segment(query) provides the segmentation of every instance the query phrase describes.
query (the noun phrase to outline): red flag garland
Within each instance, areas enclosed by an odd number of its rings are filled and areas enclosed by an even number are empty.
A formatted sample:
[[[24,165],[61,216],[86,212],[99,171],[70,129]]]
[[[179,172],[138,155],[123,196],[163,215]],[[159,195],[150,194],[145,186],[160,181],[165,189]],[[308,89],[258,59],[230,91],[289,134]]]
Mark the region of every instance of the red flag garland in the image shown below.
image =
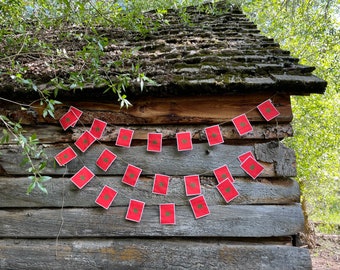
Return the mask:
[[[201,188],[199,175],[190,175],[184,177],[185,192],[187,196],[197,196],[189,200],[193,213],[196,219],[209,215],[210,213],[205,197],[201,193]],[[227,165],[224,165],[212,171],[219,183],[215,186],[226,202],[229,202],[237,197],[239,193],[233,184],[234,180]],[[101,138],[108,123],[94,118],[90,131],[86,131],[76,140],[75,145],[84,153],[96,140]],[[254,179],[262,173],[264,168],[255,158],[252,152],[249,151],[237,157],[241,163],[241,168],[250,176]],[[145,203],[141,201],[130,199],[130,201],[125,219],[136,222],[140,222],[144,211]],[[159,204],[160,224],[175,224],[176,222],[174,203]],[[95,176],[93,172],[84,165],[75,175],[71,177],[71,181],[81,190]],[[105,185],[96,199],[96,203],[106,209],[108,209],[117,195],[117,191],[110,187]],[[83,113],[81,110],[71,106],[68,112],[63,115],[59,121],[64,130],[75,125]],[[169,176],[160,174],[155,174],[152,192],[155,194],[166,195],[168,191],[170,178]],[[204,128],[209,146],[213,146],[224,142],[221,130],[219,124]],[[262,115],[268,122],[281,114],[272,103],[270,98],[256,107]],[[122,179],[123,183],[135,187],[142,171],[143,170],[128,163],[128,165]],[[240,136],[254,131],[245,113],[231,119]],[[192,138],[190,132],[176,132],[177,151],[187,151],[193,149]],[[118,157],[108,149],[104,149],[95,164],[105,172],[115,160]],[[156,152],[162,152],[162,133],[148,133],[147,147],[147,151]],[[130,147],[134,131],[126,128],[120,128],[115,145],[123,147]],[[63,166],[78,156],[70,146],[54,156],[59,166]]]

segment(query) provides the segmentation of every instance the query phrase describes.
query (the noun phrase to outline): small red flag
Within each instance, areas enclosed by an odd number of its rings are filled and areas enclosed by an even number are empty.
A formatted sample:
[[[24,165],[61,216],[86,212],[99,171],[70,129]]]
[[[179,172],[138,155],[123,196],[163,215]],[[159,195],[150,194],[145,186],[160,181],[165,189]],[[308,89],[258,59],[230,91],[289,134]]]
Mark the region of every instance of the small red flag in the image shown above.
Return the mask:
[[[81,189],[95,176],[93,172],[85,166],[83,166],[75,175],[71,177],[71,181],[80,189]]]
[[[80,150],[83,152],[85,152],[96,140],[96,139],[90,132],[86,131],[76,140],[75,144],[78,148]]]
[[[210,127],[205,128],[205,131],[207,138],[209,146],[211,146],[223,143],[224,141],[219,125],[215,125]]]
[[[100,156],[98,158],[96,162],[96,165],[102,169],[103,171],[107,171],[108,169],[115,160],[117,157],[116,155],[109,150],[108,149],[104,149]]]
[[[244,114],[242,114],[232,119],[232,121],[236,128],[240,136],[241,136],[250,132],[254,130],[253,129],[246,115]]]
[[[265,168],[252,157],[250,156],[241,164],[241,168],[249,175],[254,179],[258,177],[264,169]]]
[[[217,185],[216,187],[226,202],[229,202],[238,196],[239,194],[237,190],[233,184],[229,179],[227,179]]]
[[[71,126],[74,127],[79,119],[83,113],[82,111],[72,106],[71,106],[69,110],[70,111],[71,111],[76,115],[77,119],[78,120],[74,122]]]
[[[135,187],[137,183],[139,177],[142,171],[143,170],[135,166],[129,164],[123,176],[122,181],[124,183],[133,187]]]
[[[196,219],[206,216],[210,214],[210,211],[207,204],[204,196],[202,195],[200,195],[189,200],[192,210]]]
[[[153,191],[152,192],[156,194],[165,195],[167,194],[170,178],[169,176],[160,174],[155,174],[153,187]]]
[[[191,136],[191,133],[189,132],[180,132],[176,134],[177,143],[177,147],[178,151],[181,151],[192,150],[193,148]]]
[[[161,152],[162,148],[162,133],[148,133],[147,151],[157,152]]]
[[[73,106],[71,106],[69,110],[73,112],[79,120],[79,118],[80,118],[83,113],[82,111]]]
[[[92,126],[91,124],[90,132],[96,139],[100,139],[101,138],[104,131],[107,125],[107,123],[101,120],[95,118],[93,121]]]
[[[68,147],[59,153],[55,156],[55,159],[60,166],[62,166],[66,164],[72,160],[77,157],[77,155],[75,151],[70,146]]]
[[[249,157],[251,156],[252,157],[255,159],[255,158],[252,152],[250,151],[247,152],[238,156],[239,161],[242,163]]]
[[[280,113],[272,103],[270,99],[269,99],[257,106],[257,107],[263,117],[268,121],[272,120],[273,119],[279,115],[280,115]]]
[[[65,130],[77,122],[78,119],[76,115],[73,111],[70,110],[64,114],[59,120],[60,123],[63,129]]]
[[[117,195],[117,191],[110,187],[106,185],[105,185],[98,196],[95,202],[99,205],[106,209],[108,209]]]
[[[232,182],[234,182],[234,179],[230,172],[228,167],[226,166],[228,165],[224,165],[218,168],[213,171],[216,178],[219,184],[220,183],[224,181],[224,180],[228,179]]]
[[[198,195],[201,194],[201,187],[200,182],[199,175],[191,175],[187,176],[184,176],[184,178],[186,194],[188,196]]]
[[[134,131],[129,129],[121,128],[120,127],[119,133],[117,138],[116,143],[117,146],[126,147],[130,147]]]
[[[176,223],[175,216],[175,204],[173,203],[169,203],[165,204],[161,204],[159,205],[160,215],[160,224],[174,224]]]
[[[132,199],[130,199],[130,201],[129,205],[125,219],[136,222],[140,222],[141,220],[145,204],[144,202]]]

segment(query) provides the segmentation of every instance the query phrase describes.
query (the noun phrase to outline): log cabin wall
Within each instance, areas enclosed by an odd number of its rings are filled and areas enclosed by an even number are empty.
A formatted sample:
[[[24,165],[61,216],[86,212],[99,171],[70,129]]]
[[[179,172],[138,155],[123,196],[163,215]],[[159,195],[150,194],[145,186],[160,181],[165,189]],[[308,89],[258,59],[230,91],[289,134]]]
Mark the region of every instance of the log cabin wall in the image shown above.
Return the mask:
[[[304,230],[304,218],[300,203],[299,184],[293,179],[296,174],[296,163],[294,151],[284,146],[280,140],[293,135],[290,95],[324,91],[325,83],[310,74],[311,68],[301,66],[276,44],[260,35],[251,23],[235,9],[216,15],[197,13],[194,8],[190,12],[196,16],[196,26],[173,25],[171,30],[165,26],[151,40],[137,41],[143,49],[138,58],[150,65],[150,55],[166,61],[154,68],[149,66],[147,75],[155,79],[160,85],[140,94],[132,88],[127,96],[132,98],[133,108],[121,109],[99,90],[91,89],[72,95],[60,95],[63,104],[56,108],[55,119],[42,117],[42,108],[35,107],[34,111],[24,112],[14,105],[2,104],[1,113],[14,119],[21,119],[28,133],[37,133],[41,144],[50,160],[44,174],[52,176],[52,180],[46,184],[49,194],[45,195],[35,189],[28,197],[25,191],[29,183],[27,171],[19,165],[22,159],[21,151],[13,141],[1,146],[0,169],[0,269],[248,269],[312,269],[308,250],[293,246],[293,237]],[[210,209],[210,215],[195,220],[184,186],[184,175],[200,175],[201,191]],[[217,181],[212,170],[226,164],[230,168],[239,196],[227,204],[216,189]],[[95,117],[108,123],[102,138],[95,143],[83,154],[73,144],[84,131],[89,129]],[[163,41],[164,46],[184,44],[183,37],[194,40],[195,35],[201,37],[200,43],[194,46],[196,53],[183,54],[188,48],[161,56],[158,48],[148,45]],[[241,169],[238,156],[250,150],[265,170],[254,180]],[[64,132],[57,121],[72,106],[84,111],[77,125]],[[141,220],[138,224],[124,219],[131,198],[145,202],[145,209]],[[159,221],[159,204],[176,203],[176,225],[162,225]],[[83,188],[79,189],[69,180],[84,164],[97,175]],[[118,193],[110,208],[106,210],[94,203],[104,185],[117,189]],[[164,196],[151,193],[155,173],[165,174],[171,177],[168,194]],[[267,123],[255,107],[270,98],[281,114]],[[106,173],[95,165],[96,160],[105,147],[115,153],[117,158]],[[230,120],[245,112],[253,127],[253,131],[243,136],[239,134]],[[217,123],[221,127],[224,143],[209,147],[204,129]],[[129,163],[143,170],[135,188],[120,181]],[[163,147],[161,153],[147,152],[147,134],[151,132],[163,133]],[[193,150],[177,152],[176,133],[187,130],[192,134]],[[65,166],[59,166],[54,160],[55,155],[68,146],[73,147],[79,156]],[[114,146],[121,127],[134,130],[131,148]],[[226,59],[231,41],[243,40],[235,47],[243,57],[232,54],[233,64],[220,65],[221,58]],[[236,67],[236,61],[243,72],[238,81],[216,81]],[[209,61],[198,56],[209,44],[212,55]],[[207,76],[207,61],[214,76],[213,81],[199,76]],[[136,42],[129,40],[120,44],[120,51]],[[172,43],[164,37],[171,31],[175,33]],[[206,24],[208,36],[202,34],[201,22]],[[221,41],[222,37],[230,42],[212,42],[211,37]],[[169,12],[170,20],[177,18],[175,12]],[[8,88],[2,88],[2,95],[9,95]],[[179,69],[176,60],[186,64]],[[173,75],[169,82],[164,74]],[[27,101],[20,90],[18,96]],[[164,73],[160,72],[161,68],[171,70]],[[244,63],[246,53],[250,63]],[[149,58],[143,58],[146,50]],[[253,51],[247,49],[251,44]]]

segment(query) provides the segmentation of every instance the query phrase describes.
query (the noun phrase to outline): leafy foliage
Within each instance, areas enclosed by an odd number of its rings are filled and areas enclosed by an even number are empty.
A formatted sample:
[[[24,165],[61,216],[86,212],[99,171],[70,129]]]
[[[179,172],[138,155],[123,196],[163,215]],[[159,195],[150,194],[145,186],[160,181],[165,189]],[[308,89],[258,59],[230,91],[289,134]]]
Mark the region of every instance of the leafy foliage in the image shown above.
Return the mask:
[[[286,143],[296,150],[298,167],[298,180],[301,186],[303,199],[306,201],[311,220],[324,224],[321,230],[332,233],[340,222],[340,133],[340,94],[339,90],[340,68],[340,17],[340,2],[331,0],[321,1],[293,0],[289,1],[267,0],[262,1],[250,0],[243,5],[245,11],[250,15],[261,30],[267,35],[271,36],[293,55],[299,58],[301,63],[316,67],[315,74],[329,83],[325,95],[312,95],[308,97],[298,96],[292,98],[294,117],[293,125],[295,132],[294,138],[287,139]]]

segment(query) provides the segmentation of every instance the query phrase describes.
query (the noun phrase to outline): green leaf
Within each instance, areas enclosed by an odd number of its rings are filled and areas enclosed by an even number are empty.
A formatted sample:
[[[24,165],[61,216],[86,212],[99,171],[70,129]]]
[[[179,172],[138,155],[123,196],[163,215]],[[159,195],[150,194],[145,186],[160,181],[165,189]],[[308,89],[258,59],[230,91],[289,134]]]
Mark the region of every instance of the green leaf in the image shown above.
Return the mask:
[[[28,187],[26,193],[28,195],[31,193],[36,186],[36,183],[33,179],[32,182]]]
[[[37,182],[37,185],[38,187],[43,193],[48,194],[48,192],[46,188],[47,187],[44,187],[41,183]]]

